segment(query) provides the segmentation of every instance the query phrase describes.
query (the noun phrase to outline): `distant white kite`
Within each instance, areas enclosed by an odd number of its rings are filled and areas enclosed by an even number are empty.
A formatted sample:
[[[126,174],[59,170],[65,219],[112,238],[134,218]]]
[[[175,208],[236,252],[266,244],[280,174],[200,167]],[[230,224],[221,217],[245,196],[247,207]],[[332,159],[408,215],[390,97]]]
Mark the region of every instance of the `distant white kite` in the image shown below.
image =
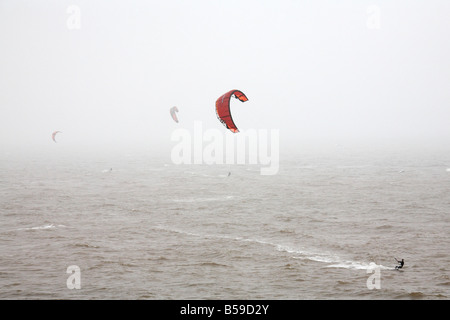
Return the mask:
[[[170,109],[170,113],[172,117],[173,120],[178,123],[179,122],[177,117],[176,112],[179,112],[178,108],[175,106]]]
[[[58,142],[56,140],[56,136],[59,132],[60,134],[60,131],[56,131],[52,133],[52,138],[55,143]]]

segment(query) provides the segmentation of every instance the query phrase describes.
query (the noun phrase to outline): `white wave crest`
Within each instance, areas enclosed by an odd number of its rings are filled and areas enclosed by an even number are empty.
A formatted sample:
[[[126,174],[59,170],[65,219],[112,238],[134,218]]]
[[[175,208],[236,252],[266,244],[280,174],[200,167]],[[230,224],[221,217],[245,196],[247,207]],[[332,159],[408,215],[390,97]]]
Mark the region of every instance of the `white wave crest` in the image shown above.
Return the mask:
[[[22,230],[41,230],[50,229],[54,229],[58,227],[65,227],[64,225],[46,224],[45,225],[32,227],[21,228],[15,229],[19,231]]]

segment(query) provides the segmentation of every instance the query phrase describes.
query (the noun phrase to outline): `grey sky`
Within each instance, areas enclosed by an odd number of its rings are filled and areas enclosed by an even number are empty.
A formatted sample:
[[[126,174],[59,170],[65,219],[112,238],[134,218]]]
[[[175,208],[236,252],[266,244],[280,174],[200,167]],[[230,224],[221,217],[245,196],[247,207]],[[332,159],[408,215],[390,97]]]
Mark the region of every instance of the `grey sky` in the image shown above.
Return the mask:
[[[150,146],[170,143],[171,132],[180,127],[191,129],[195,120],[203,121],[204,128],[225,129],[216,118],[214,107],[216,98],[231,89],[240,89],[249,97],[249,102],[232,104],[233,118],[240,129],[279,129],[281,142],[286,145],[328,142],[343,144],[354,141],[402,141],[450,145],[450,2],[446,0],[416,1],[339,1],[265,0],[119,1],[102,0],[76,1],[46,0],[38,1],[0,0],[0,146],[51,146],[51,131],[60,130],[65,144],[80,146],[123,145]],[[80,29],[70,29],[67,24],[73,16],[68,8],[74,4],[80,11]],[[178,106],[180,123],[176,125],[169,116],[169,108]]]

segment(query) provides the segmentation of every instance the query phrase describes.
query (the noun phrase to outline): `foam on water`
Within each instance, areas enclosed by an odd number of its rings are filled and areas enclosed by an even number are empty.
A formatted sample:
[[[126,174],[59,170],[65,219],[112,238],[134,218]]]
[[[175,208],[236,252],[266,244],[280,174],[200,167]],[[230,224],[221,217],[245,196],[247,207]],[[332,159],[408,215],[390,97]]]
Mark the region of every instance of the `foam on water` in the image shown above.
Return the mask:
[[[233,199],[235,197],[232,195],[225,195],[227,196],[213,197],[202,197],[196,198],[192,197],[190,198],[176,199],[172,199],[173,202],[184,203],[206,202],[217,201],[224,201]]]
[[[386,270],[393,270],[394,268],[376,264],[373,262],[370,263],[353,261],[343,261],[335,264],[327,265],[328,268],[342,268],[347,269],[364,270],[368,270],[378,268]]]
[[[30,227],[20,228],[14,229],[18,231],[23,230],[42,230],[51,229],[55,229],[59,227],[65,227],[65,225],[64,225],[46,224],[45,225],[32,227]]]

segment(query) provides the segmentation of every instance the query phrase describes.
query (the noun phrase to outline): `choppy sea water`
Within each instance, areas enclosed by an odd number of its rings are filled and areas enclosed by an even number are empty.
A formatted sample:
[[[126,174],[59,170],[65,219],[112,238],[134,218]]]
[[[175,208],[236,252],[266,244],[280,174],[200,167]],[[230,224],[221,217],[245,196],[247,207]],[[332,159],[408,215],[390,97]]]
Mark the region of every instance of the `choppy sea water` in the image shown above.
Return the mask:
[[[167,158],[134,153],[101,155],[24,153],[4,152],[0,157],[0,299],[333,299],[448,299],[450,295],[450,238],[450,153],[427,153],[310,153],[280,156],[280,169],[277,175],[262,176],[258,165],[175,165]],[[79,289],[70,289],[67,282],[71,274],[66,271],[71,266],[79,267]],[[406,259],[403,271],[394,271],[395,258]],[[378,287],[369,288],[369,277],[377,275]]]

